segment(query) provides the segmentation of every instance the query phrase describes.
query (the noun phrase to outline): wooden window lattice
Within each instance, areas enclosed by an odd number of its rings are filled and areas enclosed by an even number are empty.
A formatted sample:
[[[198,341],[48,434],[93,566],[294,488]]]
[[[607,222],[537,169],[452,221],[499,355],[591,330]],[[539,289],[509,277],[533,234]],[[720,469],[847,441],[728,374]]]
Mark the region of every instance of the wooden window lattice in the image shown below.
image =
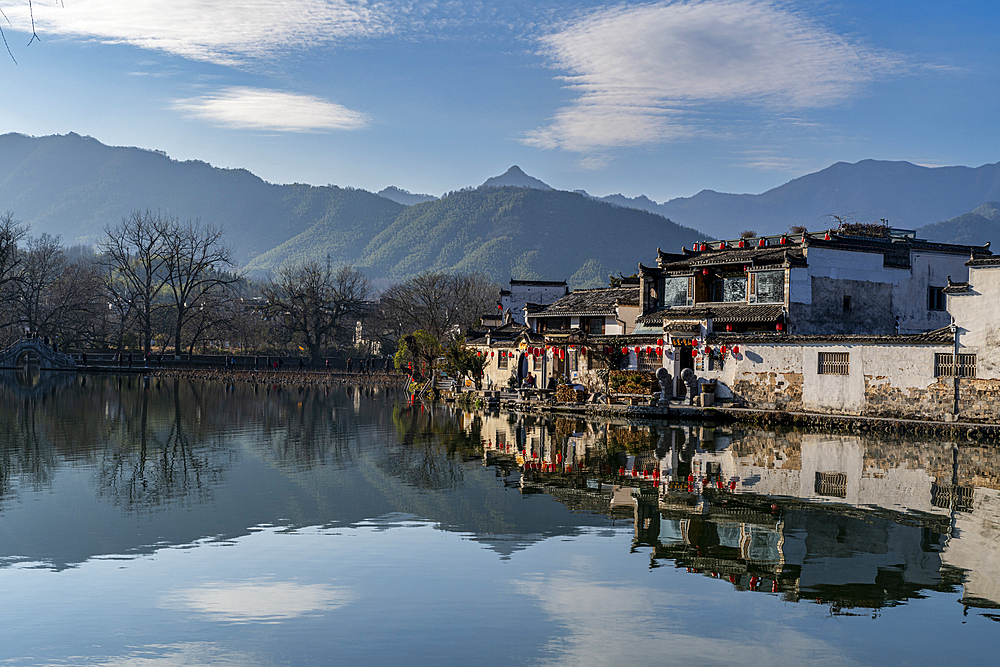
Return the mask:
[[[950,353],[935,353],[935,377],[976,377],[976,354],[959,354],[957,367],[955,363],[955,355]]]
[[[818,374],[839,375],[849,375],[849,353],[831,352],[820,352],[818,356]]]

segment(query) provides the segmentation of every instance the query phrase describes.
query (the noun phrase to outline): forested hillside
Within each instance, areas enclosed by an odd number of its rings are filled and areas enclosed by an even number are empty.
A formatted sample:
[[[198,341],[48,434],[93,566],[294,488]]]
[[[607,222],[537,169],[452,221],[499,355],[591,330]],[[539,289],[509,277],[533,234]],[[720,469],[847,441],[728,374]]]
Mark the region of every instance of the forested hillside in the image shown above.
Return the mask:
[[[577,193],[512,187],[494,188],[484,187],[450,194],[442,199],[409,206],[372,238],[354,262],[374,276],[398,281],[425,271],[481,271],[495,280],[520,279],[567,279],[572,286],[593,286],[607,284],[608,273],[634,273],[640,261],[653,262],[657,246],[673,252],[705,236],[652,213],[595,201]],[[339,241],[326,225],[319,224],[256,259],[247,267],[252,273],[272,270],[286,258],[320,259],[327,254],[340,258]]]

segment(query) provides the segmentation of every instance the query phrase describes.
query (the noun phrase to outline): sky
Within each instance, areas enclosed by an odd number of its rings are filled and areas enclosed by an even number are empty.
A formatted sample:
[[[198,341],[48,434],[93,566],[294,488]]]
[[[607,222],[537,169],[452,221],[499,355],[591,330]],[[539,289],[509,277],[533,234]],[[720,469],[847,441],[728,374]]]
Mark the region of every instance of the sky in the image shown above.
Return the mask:
[[[985,164],[1000,161],[1000,50],[996,47],[1000,2],[720,0],[604,3],[591,0],[437,0],[245,0],[239,3],[178,0],[0,0],[0,24],[9,52],[1,51],[0,131],[38,136],[76,132],[107,144],[160,150],[177,160],[201,160],[220,167],[246,168],[269,182],[349,186],[375,191],[390,185],[436,195],[480,183],[513,165],[559,189],[584,189],[597,196],[619,193],[662,201],[707,190],[756,194],[839,161],[902,160],[929,166]]]

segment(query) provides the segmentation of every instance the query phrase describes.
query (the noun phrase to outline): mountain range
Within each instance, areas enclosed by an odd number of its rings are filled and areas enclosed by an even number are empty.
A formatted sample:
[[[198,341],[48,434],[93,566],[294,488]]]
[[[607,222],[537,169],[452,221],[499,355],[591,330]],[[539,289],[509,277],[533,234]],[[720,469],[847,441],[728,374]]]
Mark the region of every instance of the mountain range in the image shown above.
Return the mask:
[[[8,134],[0,136],[0,207],[31,225],[31,232],[61,235],[66,244],[98,242],[104,231],[135,209],[149,209],[182,219],[197,218],[223,226],[240,267],[259,277],[289,262],[312,260],[354,264],[379,283],[405,279],[424,271],[481,270],[495,279],[566,279],[575,287],[606,285],[608,273],[633,273],[639,262],[651,263],[657,247],[673,252],[698,240],[735,237],[747,229],[763,234],[783,232],[795,224],[817,229],[837,226],[831,214],[866,222],[886,218],[893,226],[918,229],[919,235],[932,240],[980,244],[1000,236],[1000,163],[976,167],[924,167],[908,163],[867,160],[852,164],[838,163],[758,195],[706,192],[658,203],[646,197],[605,196],[557,190],[515,166],[486,182],[436,198],[390,187],[376,193],[350,187],[270,184],[244,169],[221,169],[199,161],[175,161],[160,151],[105,145],[95,139],[72,134],[42,137]]]
[[[198,161],[174,161],[161,152],[129,147],[109,147],[93,138],[73,134],[33,138],[18,134],[0,135],[0,206],[31,226],[31,234],[48,233],[61,236],[66,244],[97,243],[108,228],[135,209],[148,209],[183,219],[196,218],[222,226],[240,267],[253,276],[263,276],[287,263],[312,260],[359,266],[378,283],[405,279],[425,271],[480,270],[495,279],[568,279],[574,287],[606,284],[609,273],[633,273],[640,261],[652,261],[657,245],[677,249],[705,236],[653,213],[608,205],[571,192],[499,185],[464,190],[409,206],[362,189],[269,184],[244,169],[220,169]],[[619,243],[623,237],[641,239],[640,243]],[[394,187],[387,195],[411,194]]]

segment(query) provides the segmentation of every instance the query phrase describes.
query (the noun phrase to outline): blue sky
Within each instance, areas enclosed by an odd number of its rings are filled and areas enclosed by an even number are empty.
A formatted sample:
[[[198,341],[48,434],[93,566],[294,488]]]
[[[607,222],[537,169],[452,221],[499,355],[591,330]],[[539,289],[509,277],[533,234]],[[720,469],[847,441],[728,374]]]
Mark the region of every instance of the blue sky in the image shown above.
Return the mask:
[[[757,193],[836,162],[875,158],[931,165],[977,165],[999,161],[1000,51],[995,45],[1000,7],[996,2],[897,1],[874,2],[707,0],[699,2],[618,3],[504,0],[465,1],[245,0],[237,4],[196,0],[46,0],[32,5],[39,40],[31,44],[28,0],[0,0],[11,56],[0,60],[5,95],[0,108],[0,131],[42,135],[77,132],[110,144],[160,149],[176,159],[199,159],[220,167],[245,167],[270,182],[330,183],[376,190],[389,185],[435,194],[479,183],[515,164],[557,188],[648,196],[658,201],[708,190]]]

